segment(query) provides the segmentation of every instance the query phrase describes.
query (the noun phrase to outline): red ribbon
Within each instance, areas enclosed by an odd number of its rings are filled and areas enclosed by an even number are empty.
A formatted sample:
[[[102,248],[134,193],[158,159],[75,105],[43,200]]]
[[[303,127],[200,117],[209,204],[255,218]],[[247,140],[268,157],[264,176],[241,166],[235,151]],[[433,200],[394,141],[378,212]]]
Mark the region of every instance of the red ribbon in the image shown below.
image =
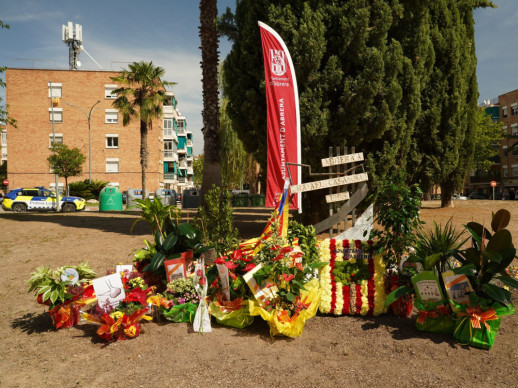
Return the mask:
[[[465,312],[461,312],[457,315],[468,317],[470,321],[472,327],[477,329],[481,329],[481,323],[483,323],[488,331],[490,331],[490,327],[487,321],[493,320],[497,320],[498,317],[493,307],[484,312],[483,313],[480,307],[468,306]]]

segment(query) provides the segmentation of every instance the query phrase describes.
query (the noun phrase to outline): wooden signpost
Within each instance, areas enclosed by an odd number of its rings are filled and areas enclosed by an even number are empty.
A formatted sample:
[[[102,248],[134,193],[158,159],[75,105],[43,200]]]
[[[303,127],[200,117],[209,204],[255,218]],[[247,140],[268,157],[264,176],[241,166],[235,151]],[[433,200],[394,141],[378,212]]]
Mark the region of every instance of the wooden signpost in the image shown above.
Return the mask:
[[[345,147],[342,155],[339,147],[336,148],[336,152],[333,156],[333,148],[329,147],[329,158],[321,159],[322,167],[328,167],[330,172],[318,174],[312,174],[310,165],[301,165],[309,168],[309,175],[314,176],[321,175],[330,176],[330,178],[291,186],[292,193],[299,193],[323,189],[328,189],[328,195],[326,195],[326,201],[329,205],[329,217],[313,226],[317,234],[327,230],[332,238],[335,230],[340,233],[341,229],[346,230],[349,224],[349,215],[351,220],[351,225],[354,226],[356,219],[356,208],[363,199],[367,196],[368,190],[367,186],[368,176],[364,169],[363,164],[356,164],[364,160],[363,153],[355,153],[354,147],[351,148],[352,154],[347,154],[347,147]]]

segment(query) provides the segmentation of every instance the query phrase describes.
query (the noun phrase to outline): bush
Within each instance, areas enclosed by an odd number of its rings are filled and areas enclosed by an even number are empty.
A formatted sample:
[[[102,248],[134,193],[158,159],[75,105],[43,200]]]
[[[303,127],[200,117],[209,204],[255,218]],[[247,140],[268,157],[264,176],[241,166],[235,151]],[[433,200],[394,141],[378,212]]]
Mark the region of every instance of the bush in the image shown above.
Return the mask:
[[[103,188],[107,186],[108,182],[100,180],[92,180],[90,183],[88,179],[86,179],[83,181],[75,182],[68,184],[70,196],[78,196],[83,198],[87,200],[92,199],[99,199],[99,195]]]

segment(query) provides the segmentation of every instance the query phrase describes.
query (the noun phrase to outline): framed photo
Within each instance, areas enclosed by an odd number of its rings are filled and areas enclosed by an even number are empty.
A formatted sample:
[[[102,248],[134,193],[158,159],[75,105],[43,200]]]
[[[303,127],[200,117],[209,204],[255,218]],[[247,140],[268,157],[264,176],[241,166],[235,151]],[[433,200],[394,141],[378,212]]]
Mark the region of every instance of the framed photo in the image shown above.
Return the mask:
[[[120,274],[116,273],[101,278],[93,279],[92,284],[97,297],[99,306],[106,311],[110,311],[117,307],[121,301],[125,299],[125,293]]]

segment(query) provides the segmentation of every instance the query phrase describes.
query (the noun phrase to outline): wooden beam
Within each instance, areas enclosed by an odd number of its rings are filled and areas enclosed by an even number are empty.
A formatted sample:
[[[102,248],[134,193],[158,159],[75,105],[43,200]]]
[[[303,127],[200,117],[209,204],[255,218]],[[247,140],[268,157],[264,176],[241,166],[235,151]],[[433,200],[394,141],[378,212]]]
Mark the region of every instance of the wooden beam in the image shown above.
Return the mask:
[[[325,158],[326,159],[321,159],[322,165],[322,167],[328,167],[342,164],[346,164],[361,161],[365,160],[364,159],[363,153],[352,153],[354,154],[339,155],[335,157]]]
[[[314,225],[315,231],[318,234],[328,229],[342,220],[346,219],[347,214],[348,214],[367,196],[368,192],[368,187],[366,183],[363,183],[355,193],[351,196],[350,200],[343,205],[336,213],[324,220]]]

